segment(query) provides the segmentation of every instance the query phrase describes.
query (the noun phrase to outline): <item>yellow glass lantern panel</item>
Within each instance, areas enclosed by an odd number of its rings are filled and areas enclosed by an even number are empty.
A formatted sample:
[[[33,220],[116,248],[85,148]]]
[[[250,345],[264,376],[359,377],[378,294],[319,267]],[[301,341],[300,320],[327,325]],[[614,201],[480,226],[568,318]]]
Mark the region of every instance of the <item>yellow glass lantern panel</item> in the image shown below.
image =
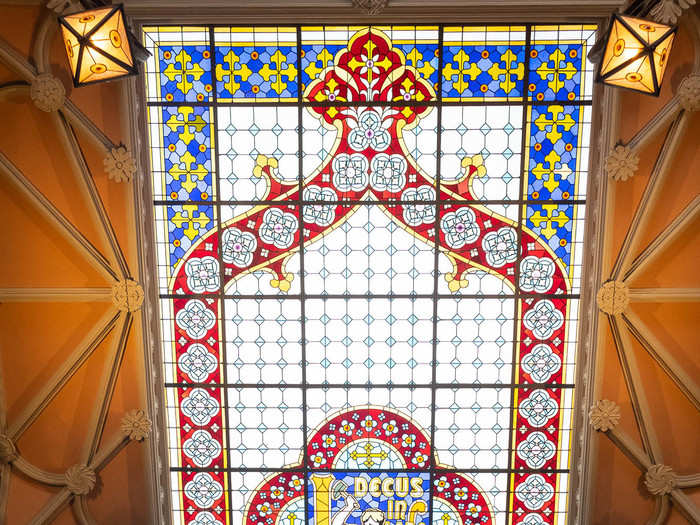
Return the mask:
[[[602,76],[629,60],[637,56],[644,51],[644,44],[638,40],[630,30],[619,21],[615,20],[613,24],[604,55],[601,71]]]
[[[117,5],[83,12],[65,16],[60,19],[66,49],[74,80],[76,86],[110,79],[136,73],[127,30],[121,5]]]
[[[609,31],[604,53],[600,65],[598,79],[607,84],[626,88],[650,94],[658,95],[668,59],[676,28],[667,25],[628,16],[614,15]]]
[[[675,35],[672,33],[655,48],[653,56],[654,64],[657,76],[657,81],[659,85],[661,85],[670,53],[674,38]]]
[[[651,69],[651,63],[647,55],[642,55],[639,59],[616,71],[606,78],[604,83],[648,93],[654,93],[655,89]]]
[[[63,18],[69,27],[80,36],[85,36],[104,20],[103,19],[113,11],[113,6],[102,8],[67,15]]]

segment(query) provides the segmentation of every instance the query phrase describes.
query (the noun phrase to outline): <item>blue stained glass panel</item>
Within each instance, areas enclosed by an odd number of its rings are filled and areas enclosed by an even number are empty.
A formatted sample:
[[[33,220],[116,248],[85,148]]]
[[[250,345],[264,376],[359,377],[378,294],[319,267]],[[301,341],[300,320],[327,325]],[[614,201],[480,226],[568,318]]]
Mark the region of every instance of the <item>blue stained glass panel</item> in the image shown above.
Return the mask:
[[[210,100],[212,88],[212,78],[209,45],[187,45],[183,46],[171,45],[159,45],[158,50],[161,96],[166,102],[201,102]]]
[[[165,182],[165,197],[170,200],[211,200],[213,193],[212,177],[210,108],[201,106],[167,106],[162,108],[162,118]]]

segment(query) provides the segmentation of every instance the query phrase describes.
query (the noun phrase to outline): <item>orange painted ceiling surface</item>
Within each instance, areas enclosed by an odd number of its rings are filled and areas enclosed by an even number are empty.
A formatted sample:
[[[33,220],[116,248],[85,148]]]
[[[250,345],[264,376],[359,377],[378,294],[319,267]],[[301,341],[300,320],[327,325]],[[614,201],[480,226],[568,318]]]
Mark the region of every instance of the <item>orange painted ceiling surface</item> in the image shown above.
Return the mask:
[[[26,303],[0,303],[0,370],[6,419],[11,422],[106,310],[110,302]],[[0,288],[54,287],[97,288],[110,286],[11,185],[3,184],[0,206],[6,250],[0,261]],[[0,150],[102,251],[93,217],[58,139],[54,122],[31,104],[26,94],[0,101],[3,128],[0,134]],[[60,473],[79,460],[109,348],[116,331],[107,338],[16,444],[24,457],[43,470]],[[700,468],[700,416],[641,348],[635,347],[654,421],[664,453],[664,462],[683,474]],[[97,489],[87,501],[97,523],[149,523],[150,517],[148,446],[136,444],[119,454],[100,475]],[[608,440],[595,437],[598,441],[593,498],[592,524],[643,524],[653,511],[653,501],[640,484],[640,473]],[[692,378],[700,378],[700,345],[697,338],[700,314],[697,303],[635,303],[634,310],[670,350]],[[696,112],[652,215],[640,246],[647,245],[700,191],[700,151],[696,137],[700,136],[700,115]],[[641,288],[699,287],[700,246],[697,220],[634,284]],[[103,154],[79,133],[79,138],[131,270],[138,268],[134,231],[131,185],[108,180],[102,166]],[[627,92],[621,95],[620,139],[627,140],[671,97],[673,90],[692,67],[693,49],[689,35],[681,28],[659,100]],[[609,273],[664,137],[660,135],[643,151],[637,176],[625,182],[615,183],[606,229],[610,246],[602,273]],[[104,436],[116,433],[125,411],[146,406],[146,390],[140,318],[137,314],[110,407]],[[67,94],[115,142],[122,140],[126,126],[120,102],[119,82],[82,88]],[[615,400],[622,408],[621,428],[638,438],[615,349],[601,318],[597,397]],[[6,508],[8,525],[27,523],[58,489],[48,489],[12,472]],[[0,6],[0,36],[27,57],[40,8]],[[51,67],[70,86],[67,66],[59,38],[51,50]],[[0,63],[0,83],[18,79],[16,74]],[[76,523],[69,506],[57,518],[55,523]],[[668,523],[686,522],[675,510]],[[690,498],[700,506],[700,491],[689,492]]]

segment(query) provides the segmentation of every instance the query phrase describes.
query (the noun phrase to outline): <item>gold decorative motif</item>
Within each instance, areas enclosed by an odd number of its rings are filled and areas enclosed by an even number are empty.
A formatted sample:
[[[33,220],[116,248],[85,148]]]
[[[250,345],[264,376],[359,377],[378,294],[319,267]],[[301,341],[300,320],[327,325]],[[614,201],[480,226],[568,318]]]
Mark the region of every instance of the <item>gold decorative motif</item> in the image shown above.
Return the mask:
[[[30,90],[30,97],[36,107],[41,110],[47,112],[51,112],[56,111],[62,107],[65,101],[65,89],[61,81],[49,73],[44,73],[37,76],[32,82]]]
[[[661,464],[655,464],[650,466],[646,473],[645,472],[644,482],[647,489],[651,494],[661,496],[669,493],[676,487],[676,476],[671,467]]]
[[[611,151],[606,160],[605,166],[606,171],[611,178],[616,181],[624,181],[629,179],[634,176],[638,167],[639,157],[629,146],[618,144]]]
[[[599,309],[605,313],[611,315],[619,315],[625,311],[629,304],[629,290],[626,284],[621,281],[608,281],[602,285],[597,294],[596,298]]]
[[[96,475],[94,471],[85,465],[80,464],[69,467],[65,473],[66,487],[73,495],[88,495],[93,489],[96,482]]]
[[[116,182],[128,182],[136,172],[136,164],[135,160],[129,153],[125,146],[121,145],[109,150],[104,160],[104,168],[108,175],[108,178]]]
[[[389,0],[352,0],[353,7],[363,10],[366,14],[370,15],[374,15],[378,14],[388,6]]]
[[[695,4],[696,0],[668,0],[661,0],[650,10],[650,15],[653,20],[657,22],[669,25],[673,25],[677,23],[678,19],[681,15],[683,10]]]
[[[681,106],[687,111],[692,112],[700,110],[700,75],[692,74],[684,78],[679,85],[677,92]]]
[[[598,431],[605,432],[613,428],[619,424],[620,418],[620,408],[615,402],[604,399],[596,402],[591,408],[589,412],[589,420],[594,429]]]
[[[144,296],[143,289],[140,284],[132,279],[126,279],[121,281],[117,282],[112,285],[112,299],[115,306],[121,310],[132,312],[140,309],[143,302]]]
[[[0,433],[0,464],[10,463],[16,459],[18,455],[16,448],[12,440],[6,435]]]
[[[152,428],[152,423],[143,410],[135,409],[126,413],[122,419],[120,428],[122,433],[132,441],[142,441],[148,437]]]

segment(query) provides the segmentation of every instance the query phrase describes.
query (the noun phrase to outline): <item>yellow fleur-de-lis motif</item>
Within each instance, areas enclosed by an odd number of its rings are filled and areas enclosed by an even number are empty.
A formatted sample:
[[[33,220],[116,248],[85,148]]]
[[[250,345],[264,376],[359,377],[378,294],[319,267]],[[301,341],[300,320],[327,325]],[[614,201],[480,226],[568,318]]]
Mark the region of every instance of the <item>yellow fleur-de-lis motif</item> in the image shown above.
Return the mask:
[[[203,181],[208,172],[202,164],[195,164],[196,158],[187,150],[181,158],[179,164],[174,164],[169,171],[169,174],[175,179],[179,181],[183,176],[184,178],[180,185],[189,193],[197,187],[197,181]],[[192,168],[194,164],[196,167]]]
[[[216,64],[215,75],[218,82],[223,82],[225,88],[233,95],[240,89],[240,83],[235,79],[239,79],[242,81],[246,81],[252,73],[246,64],[240,62],[240,57],[231,50],[223,57],[224,64],[218,63]],[[225,63],[229,68],[223,67]]]
[[[558,210],[558,204],[544,204],[542,207],[545,212],[544,216],[538,209],[530,218],[530,219],[534,226],[541,228],[541,233],[548,241],[556,232],[555,225],[560,228],[569,222],[569,218],[562,210]]]
[[[499,61],[495,62],[488,71],[493,79],[498,79],[502,77],[503,79],[499,84],[506,94],[510,93],[516,86],[518,80],[522,80],[524,76],[524,65],[521,61],[516,67],[512,67],[518,60],[516,55],[508,48],[501,56]],[[505,68],[500,67],[503,62]]]
[[[560,180],[564,179],[571,174],[571,170],[565,163],[558,168],[555,165],[562,159],[553,149],[545,158],[547,165],[546,167],[543,163],[537,163],[536,167],[532,170],[533,175],[538,179],[543,181],[543,186],[551,192],[555,190],[559,184],[554,175],[558,175]]]
[[[187,145],[193,140],[195,136],[193,132],[192,133],[193,128],[196,132],[200,132],[206,124],[201,115],[197,115],[193,118],[191,118],[194,112],[194,107],[188,106],[183,106],[178,108],[178,113],[171,115],[166,124],[172,131],[177,131],[180,127],[182,130],[179,134],[179,138]],[[182,115],[182,120],[177,117]]]
[[[454,61],[449,63],[443,67],[443,75],[445,80],[452,81],[453,86],[457,89],[459,93],[463,93],[468,86],[469,82],[467,78],[473,81],[482,72],[476,63],[470,63],[468,67],[465,66],[470,60],[469,55],[461,48],[458,53],[454,55]],[[456,82],[451,79],[456,75],[457,77]],[[457,65],[456,69],[453,64]]]
[[[297,70],[295,66],[287,63],[287,58],[279,49],[270,57],[270,62],[276,66],[273,70],[268,62],[258,71],[265,81],[270,81],[271,77],[276,77],[271,84],[271,88],[279,95],[283,93],[287,86],[287,82],[284,82],[283,78],[286,77],[288,81],[296,79]]]
[[[419,67],[418,65],[421,60],[423,60],[423,53],[418,52],[417,48],[414,48],[406,55],[407,63],[413,66],[425,79],[429,79],[430,75],[435,71],[435,69],[428,60],[423,61],[423,65]]]
[[[565,55],[557,48],[550,56],[548,61],[544,62],[537,68],[537,72],[543,81],[549,79],[548,84],[555,94],[564,86],[565,80],[571,79],[577,72],[577,68],[571,63],[566,61]]]
[[[333,59],[333,55],[324,47],[317,55],[315,61],[310,62],[310,64],[303,69],[309,76],[311,80],[315,79],[318,74],[319,73],[324,70]],[[316,66],[319,61],[322,66]]]
[[[197,205],[182,205],[183,211],[177,211],[171,220],[178,228],[184,228],[183,232],[190,240],[194,240],[200,230],[205,228],[210,221],[209,217],[203,212],[199,210]]]
[[[204,71],[198,63],[192,64],[192,57],[183,50],[175,56],[175,62],[169,64],[163,73],[171,82],[179,78],[176,86],[182,93],[186,94],[193,87],[193,83],[188,79],[199,80],[204,73]],[[179,68],[175,67],[179,64]]]
[[[561,128],[568,132],[576,123],[569,113],[564,113],[564,107],[560,105],[552,105],[548,107],[548,112],[540,114],[534,122],[540,131],[549,128],[545,136],[554,144],[560,140],[563,136],[559,129]]]

